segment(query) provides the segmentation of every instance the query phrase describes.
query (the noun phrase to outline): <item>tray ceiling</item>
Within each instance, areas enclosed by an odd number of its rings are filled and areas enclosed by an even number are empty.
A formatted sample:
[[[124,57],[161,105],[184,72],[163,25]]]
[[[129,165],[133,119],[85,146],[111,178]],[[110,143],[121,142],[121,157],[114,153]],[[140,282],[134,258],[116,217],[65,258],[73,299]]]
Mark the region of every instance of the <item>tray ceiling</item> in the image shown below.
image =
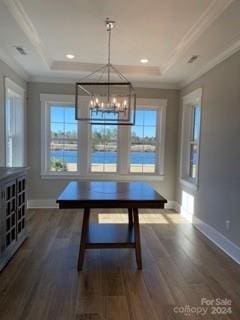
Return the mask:
[[[30,80],[61,81],[72,81],[80,78],[106,62],[106,35],[104,23],[105,18],[109,17],[117,22],[113,31],[112,42],[112,63],[118,67],[121,72],[137,85],[157,87],[180,87],[239,49],[240,31],[240,1],[224,0],[135,0],[129,1],[91,0],[43,0],[39,1],[25,0],[0,0],[0,57]],[[28,55],[22,56],[16,51],[15,46],[22,46]],[[186,63],[192,55],[199,55],[198,59],[192,64]],[[64,56],[68,53],[75,54],[75,59],[70,61]],[[140,63],[140,58],[147,58],[149,62],[146,66]]]

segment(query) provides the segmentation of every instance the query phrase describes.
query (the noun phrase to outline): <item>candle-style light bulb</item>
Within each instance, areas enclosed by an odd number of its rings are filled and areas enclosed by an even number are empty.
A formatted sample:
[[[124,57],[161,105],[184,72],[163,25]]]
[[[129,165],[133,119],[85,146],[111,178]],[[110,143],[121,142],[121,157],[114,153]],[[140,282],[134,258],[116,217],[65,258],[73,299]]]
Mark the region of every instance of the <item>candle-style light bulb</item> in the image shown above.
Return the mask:
[[[90,105],[90,109],[92,109],[94,105],[93,100],[91,98],[89,105]]]

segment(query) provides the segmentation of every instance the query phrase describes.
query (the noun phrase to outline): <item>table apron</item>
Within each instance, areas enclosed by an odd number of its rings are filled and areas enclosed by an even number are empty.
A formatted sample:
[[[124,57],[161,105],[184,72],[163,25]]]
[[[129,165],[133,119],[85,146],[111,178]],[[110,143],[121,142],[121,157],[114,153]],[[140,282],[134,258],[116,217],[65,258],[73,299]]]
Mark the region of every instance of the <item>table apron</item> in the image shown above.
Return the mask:
[[[80,201],[81,202],[75,201],[60,201],[56,202],[59,204],[59,209],[81,209],[90,208],[88,209],[96,208],[100,209],[113,208],[117,208],[115,209],[122,208],[136,208],[141,209],[139,208],[152,209],[163,209],[165,203],[154,202],[128,201],[111,201],[113,202],[107,201],[90,201],[86,202]]]

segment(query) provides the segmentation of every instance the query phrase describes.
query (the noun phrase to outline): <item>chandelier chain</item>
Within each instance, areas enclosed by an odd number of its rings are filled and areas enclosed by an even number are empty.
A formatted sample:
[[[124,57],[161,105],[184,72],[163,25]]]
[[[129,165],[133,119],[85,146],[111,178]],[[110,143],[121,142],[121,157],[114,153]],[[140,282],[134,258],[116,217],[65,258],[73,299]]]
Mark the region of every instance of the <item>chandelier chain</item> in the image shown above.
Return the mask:
[[[108,64],[107,69],[108,67],[107,73],[108,83],[110,83],[110,62],[111,46],[111,26],[110,28],[107,24],[108,38]],[[110,98],[110,86],[108,86],[107,91],[107,100],[109,104]]]

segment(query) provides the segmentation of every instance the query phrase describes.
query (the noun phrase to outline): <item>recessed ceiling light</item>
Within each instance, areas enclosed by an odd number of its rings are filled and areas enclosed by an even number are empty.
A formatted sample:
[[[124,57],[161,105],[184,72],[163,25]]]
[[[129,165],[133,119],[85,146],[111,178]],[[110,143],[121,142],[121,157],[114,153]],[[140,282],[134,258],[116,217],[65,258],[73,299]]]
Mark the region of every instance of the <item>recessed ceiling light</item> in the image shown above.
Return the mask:
[[[139,61],[143,64],[145,64],[149,62],[149,60],[145,58],[143,58]]]
[[[75,57],[75,55],[71,54],[66,54],[66,58],[70,59],[74,59]]]

